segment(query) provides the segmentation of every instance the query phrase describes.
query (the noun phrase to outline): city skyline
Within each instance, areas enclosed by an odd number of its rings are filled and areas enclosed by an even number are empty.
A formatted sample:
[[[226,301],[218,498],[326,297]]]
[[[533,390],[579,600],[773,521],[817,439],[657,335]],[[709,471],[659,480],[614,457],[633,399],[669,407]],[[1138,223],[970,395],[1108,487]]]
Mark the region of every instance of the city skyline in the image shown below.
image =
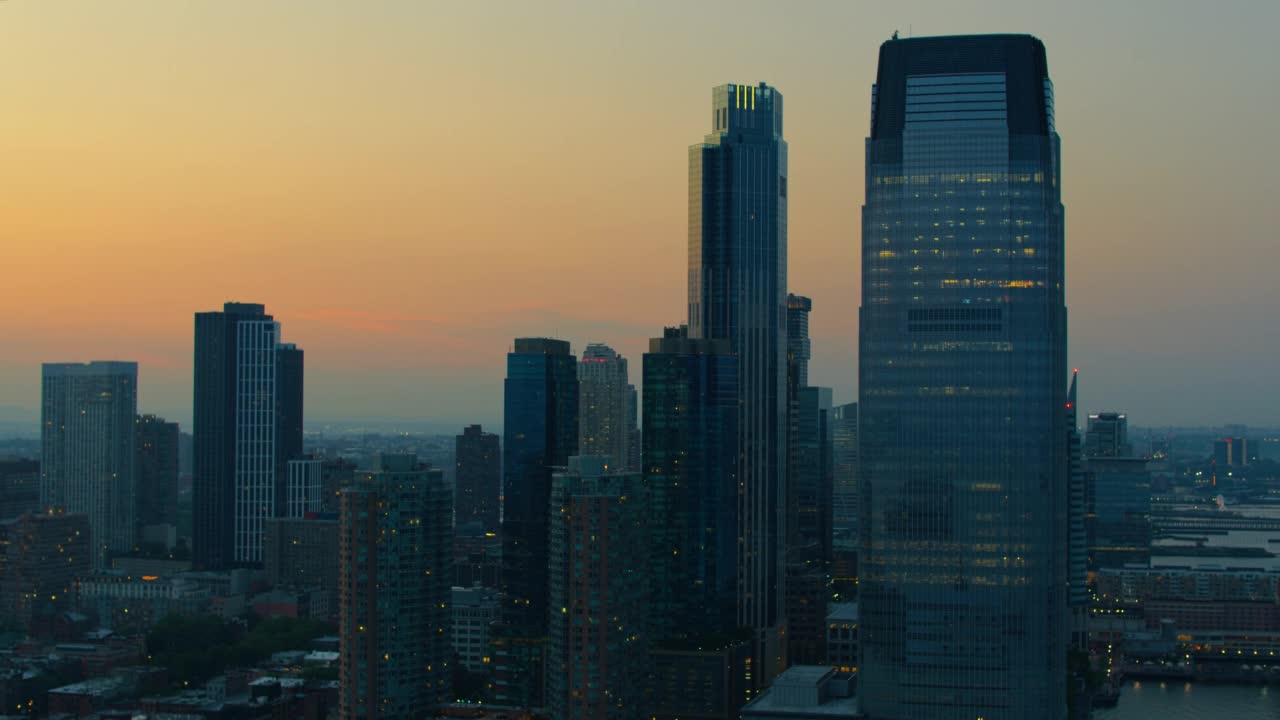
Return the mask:
[[[1056,91],[1072,109],[1057,119],[1072,151],[1063,171],[1071,222],[1068,254],[1071,360],[1085,375],[1084,411],[1124,410],[1141,426],[1272,422],[1277,398],[1266,367],[1280,343],[1266,328],[1278,288],[1267,276],[1280,254],[1267,240],[1275,213],[1263,194],[1275,181],[1275,145],[1265,127],[1280,101],[1265,75],[1269,5],[1084,7],[880,8],[824,5],[784,24],[780,9],[744,6],[734,32],[714,32],[715,8],[602,9],[556,4],[533,16],[515,7],[486,34],[465,33],[474,47],[460,49],[448,30],[479,28],[479,11],[386,4],[377,14],[320,7],[301,17],[280,5],[62,9],[46,3],[7,3],[0,10],[0,60],[31,71],[0,80],[22,111],[0,121],[0,149],[18,160],[0,167],[0,237],[10,238],[12,275],[0,300],[45,311],[7,316],[0,328],[12,339],[0,353],[0,419],[38,420],[38,364],[115,358],[139,362],[139,407],[191,427],[189,314],[231,300],[266,303],[308,352],[308,412],[315,421],[386,418],[500,427],[502,356],[512,337],[539,334],[570,339],[576,354],[589,342],[606,342],[627,357],[640,357],[649,336],[682,314],[687,128],[705,126],[707,89],[726,80],[775,84],[787,93],[792,171],[790,285],[814,298],[812,383],[834,388],[837,404],[854,399],[861,154],[877,47],[896,29],[915,36],[972,32],[1032,32],[1054,48]],[[778,48],[764,51],[736,39],[764,27],[780,32]],[[587,163],[614,152],[619,170],[597,170]],[[550,32],[565,49],[549,49],[527,27]],[[227,63],[205,63],[216,44],[232,49]],[[349,42],[351,53],[325,54],[334,39]],[[584,69],[574,60],[586,51],[600,59]],[[1223,268],[1222,279],[1204,283],[1202,273]],[[482,136],[494,152],[471,153]],[[282,40],[271,34],[302,18]]]

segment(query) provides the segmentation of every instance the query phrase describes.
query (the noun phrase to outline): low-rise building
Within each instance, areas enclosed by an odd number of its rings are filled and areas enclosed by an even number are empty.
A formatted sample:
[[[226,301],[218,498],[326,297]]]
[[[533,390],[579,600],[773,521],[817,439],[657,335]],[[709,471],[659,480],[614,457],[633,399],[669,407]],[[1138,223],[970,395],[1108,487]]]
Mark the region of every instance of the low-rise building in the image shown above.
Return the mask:
[[[852,720],[863,717],[859,712],[855,689],[854,675],[823,666],[810,666],[801,665],[792,667],[776,678],[771,687],[741,709],[742,720],[790,720],[822,718],[838,718]]]
[[[827,663],[844,672],[856,671],[858,652],[858,604],[855,602],[830,604],[827,619]]]
[[[465,668],[471,672],[483,672],[489,663],[488,653],[489,627],[500,618],[500,601],[497,589],[475,586],[470,588],[452,587],[452,642],[454,651]]]
[[[98,572],[82,577],[78,584],[78,604],[81,610],[96,617],[100,626],[121,631],[145,632],[168,615],[192,615],[204,612],[208,609],[211,597],[210,590],[191,580],[180,576],[165,578],[155,575],[132,575],[120,570]]]

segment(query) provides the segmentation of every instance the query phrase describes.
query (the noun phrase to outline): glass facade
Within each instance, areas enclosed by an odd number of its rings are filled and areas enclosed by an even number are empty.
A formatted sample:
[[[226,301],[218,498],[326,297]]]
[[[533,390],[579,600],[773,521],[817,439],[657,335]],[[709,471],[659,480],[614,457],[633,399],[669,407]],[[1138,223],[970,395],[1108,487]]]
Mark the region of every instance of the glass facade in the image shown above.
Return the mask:
[[[856,542],[858,497],[857,493],[858,445],[858,408],[855,402],[834,407],[832,415],[833,454],[833,548],[844,550],[856,550]]]
[[[195,314],[193,433],[193,561],[201,569],[223,569],[232,565],[261,565],[263,522],[268,518],[286,514],[287,462],[302,455],[303,397],[303,351],[291,344],[279,344],[280,327],[260,304],[226,303],[222,311]]]
[[[739,393],[741,420],[739,424],[740,544],[739,624],[757,629],[757,681],[766,684],[784,663],[785,538],[787,385],[786,340],[787,209],[787,145],[783,137],[783,101],[779,91],[762,83],[758,86],[729,84],[712,89],[713,132],[690,148],[689,259],[689,337],[729,340],[739,360]]]
[[[132,362],[95,362],[87,363],[47,363],[42,366],[41,507],[88,515],[93,546],[92,561],[95,568],[109,567],[112,554],[131,552],[135,539],[135,473],[137,390],[137,364]]]
[[[1145,566],[1150,564],[1152,536],[1150,475],[1145,458],[1095,457],[1086,462],[1085,473],[1087,492],[1087,525],[1089,549],[1089,569],[1118,568],[1134,564]]]
[[[736,467],[738,428],[738,363],[726,340],[688,340],[682,328],[667,328],[666,338],[653,338],[643,360],[643,464],[652,517],[660,519],[650,525],[652,574],[651,627],[654,639],[660,642],[708,633],[726,635],[736,632],[738,517]]]
[[[1059,147],[1043,44],[1033,37],[1009,35],[890,40],[881,49],[866,161],[866,200],[863,213],[863,291],[860,328],[860,706],[869,718],[1000,720],[1065,717],[1067,513],[1069,501],[1066,418],[1066,316],[1063,286],[1063,210],[1060,200]]]
[[[503,580],[505,619],[510,624],[545,629],[547,604],[546,562],[549,503],[553,468],[566,466],[578,443],[578,385],[576,361],[567,341],[538,338],[516,339],[515,352],[509,354],[504,400],[504,429]]]

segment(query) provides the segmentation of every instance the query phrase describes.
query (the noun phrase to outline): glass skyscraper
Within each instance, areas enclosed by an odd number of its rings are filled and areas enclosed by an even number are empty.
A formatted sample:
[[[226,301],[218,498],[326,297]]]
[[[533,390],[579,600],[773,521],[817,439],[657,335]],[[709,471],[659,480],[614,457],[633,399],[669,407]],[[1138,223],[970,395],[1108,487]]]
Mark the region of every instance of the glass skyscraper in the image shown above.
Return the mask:
[[[502,546],[502,621],[491,636],[494,642],[494,700],[501,704],[541,706],[543,695],[543,656],[547,636],[549,577],[549,520],[553,469],[567,466],[569,457],[576,453],[579,439],[579,388],[576,358],[571,354],[569,341],[544,338],[518,338],[507,358],[507,375],[504,387]]]
[[[687,328],[666,328],[664,337],[651,339],[649,351],[643,358],[643,459],[645,483],[650,493],[652,567],[651,632],[658,643],[711,635],[732,636],[737,632],[738,488],[735,471],[738,434],[738,363],[726,340],[688,339]]]
[[[713,132],[690,148],[689,253],[689,337],[728,340],[739,361],[739,392],[741,419],[739,426],[740,537],[739,624],[756,629],[756,683],[767,684],[785,662],[784,644],[787,379],[786,345],[787,203],[787,145],[783,137],[783,98],[777,90],[763,83],[757,86],[727,84],[712,90]]]
[[[859,707],[873,720],[1065,718],[1068,473],[1063,209],[1060,199],[1059,141],[1043,43],[1025,34],[893,39],[882,45],[872,100],[871,134],[866,145],[866,199],[863,214],[863,279],[860,329],[861,553]]]
[[[261,304],[225,303],[222,312],[203,312],[195,314],[193,432],[193,561],[203,569],[223,569],[231,565],[262,565],[262,532],[266,519],[285,515],[287,461],[302,454],[303,352],[294,345],[280,343],[280,326]]]
[[[133,362],[103,361],[86,363],[47,363],[42,366],[41,504],[45,512],[87,513],[92,541],[92,561],[95,568],[109,568],[111,554],[131,552],[136,538],[135,515],[135,459],[138,365]]]

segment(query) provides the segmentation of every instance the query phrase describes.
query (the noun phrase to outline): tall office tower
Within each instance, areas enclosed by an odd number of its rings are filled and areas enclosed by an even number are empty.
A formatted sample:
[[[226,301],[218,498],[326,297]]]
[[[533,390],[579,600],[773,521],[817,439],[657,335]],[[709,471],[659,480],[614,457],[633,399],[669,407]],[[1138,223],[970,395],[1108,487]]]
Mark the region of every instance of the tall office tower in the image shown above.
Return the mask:
[[[550,596],[547,686],[547,704],[552,720],[637,720],[648,715],[643,700],[643,682],[647,668],[647,604],[649,595],[646,492],[638,472],[611,472],[609,456],[576,456],[569,459],[568,469],[553,475],[550,506],[552,516],[549,540]]]
[[[483,432],[481,425],[471,425],[455,438],[456,492],[455,523],[460,526],[472,522],[478,522],[484,532],[497,532],[499,528],[499,511],[501,476],[501,460],[499,439],[496,434]]]
[[[1098,456],[1087,458],[1084,463],[1084,479],[1086,499],[1085,517],[1088,546],[1088,570],[1093,571],[1103,568],[1119,568],[1136,564],[1145,566],[1150,564],[1152,537],[1151,510],[1152,506],[1150,474],[1145,457]]]
[[[76,579],[91,572],[92,558],[90,520],[87,515],[78,513],[33,514],[24,513],[16,518],[0,522],[0,614],[12,619],[24,629],[29,628],[33,617],[73,608]]]
[[[793,389],[792,416],[788,433],[787,562],[786,610],[788,637],[788,665],[822,664],[826,661],[827,575],[828,566],[832,558],[832,440],[830,432],[830,417],[832,410],[832,393],[829,388],[801,387]]]
[[[860,707],[870,719],[1065,718],[1067,540],[1066,321],[1058,138],[1044,45],[1029,35],[987,35],[889,40],[881,46],[866,153],[866,200],[863,210],[859,407],[863,504],[860,534]]]
[[[650,533],[652,590],[650,631],[656,644],[708,635],[733,635],[738,628],[737,603],[738,565],[738,491],[736,459],[738,436],[738,361],[728,340],[690,339],[685,327],[665,329],[664,337],[651,339],[648,353],[643,356],[643,460],[645,483],[650,493]]]
[[[1128,439],[1127,430],[1127,417],[1124,413],[1104,412],[1089,415],[1087,427],[1084,438],[1083,453],[1085,457],[1133,457],[1133,448]]]
[[[1086,651],[1088,640],[1089,597],[1087,589],[1088,553],[1088,536],[1086,524],[1087,508],[1087,495],[1082,453],[1083,442],[1078,426],[1078,408],[1077,391],[1078,371],[1073,371],[1066,402],[1066,416],[1069,494],[1069,553],[1067,586],[1070,617],[1070,643],[1073,650]]]
[[[831,414],[832,454],[832,555],[829,571],[832,598],[844,603],[857,597],[857,561],[860,508],[858,436],[858,404],[854,402],[834,407]]]
[[[179,425],[153,415],[141,415],[136,418],[136,493],[135,522],[139,528],[151,525],[176,524],[179,468]]]
[[[284,516],[287,495],[288,465],[290,460],[307,457],[303,455],[304,369],[304,352],[291,343],[277,345],[276,352],[276,399],[275,462],[276,466],[275,517]]]
[[[578,446],[579,389],[576,362],[567,341],[543,338],[517,338],[509,358],[504,393],[502,560],[503,623],[494,630],[494,700],[502,704],[538,707],[542,705],[543,689],[542,669],[547,632],[548,604],[548,543],[551,478],[554,467],[565,467]]]
[[[638,393],[635,385],[631,383],[628,387],[628,407],[626,416],[628,428],[628,456],[625,466],[626,470],[641,471],[642,442],[638,416]]]
[[[370,719],[420,717],[433,706],[448,700],[452,649],[449,636],[452,568],[452,498],[442,472],[419,464],[415,455],[384,455],[377,458],[373,472],[361,475],[354,484],[342,491],[339,530],[340,717]]]
[[[741,565],[739,623],[756,631],[754,684],[764,687],[785,663],[784,637],[787,386],[786,337],[787,215],[787,145],[783,137],[783,98],[777,90],[762,83],[758,86],[725,84],[712,90],[713,132],[690,148],[689,305],[689,337],[728,340],[739,359],[739,454]]]
[[[633,399],[634,387],[629,385],[627,361],[606,344],[592,343],[587,346],[578,365],[579,399],[579,433],[578,454],[609,456],[611,467],[626,468],[631,458],[630,442],[635,423]]]
[[[132,362],[93,362],[89,363],[45,363],[42,369],[42,413],[41,506],[47,510],[88,514],[91,533],[93,567],[108,568],[111,554],[132,551],[136,537],[135,516],[135,421],[137,413],[137,364]]]
[[[1214,441],[1214,462],[1217,467],[1223,468],[1233,466],[1242,466],[1248,464],[1250,457],[1247,439],[1242,437],[1231,437]]]
[[[856,550],[856,536],[858,520],[858,406],[855,402],[833,407],[831,420],[833,443],[833,497],[832,501],[833,515],[833,547]]]
[[[275,517],[302,518],[311,513],[318,513],[322,511],[322,476],[323,460],[312,457],[303,457],[287,460],[284,498],[285,502],[284,512],[278,513]]]
[[[0,457],[0,520],[14,518],[26,512],[39,512],[40,504],[40,465],[39,460],[8,457]]]
[[[260,304],[226,303],[222,311],[195,314],[193,445],[193,559],[199,568],[220,569],[235,565],[256,565],[262,562],[262,534],[264,519],[282,514],[287,461],[301,453],[303,353],[294,346],[279,343],[280,327]]]
[[[785,604],[788,636],[788,664],[812,664],[825,662],[827,579],[827,565],[831,558],[831,447],[828,439],[831,405],[831,391],[808,385],[808,363],[811,356],[809,321],[812,304],[808,297],[789,294],[787,298],[787,367],[788,371],[787,478],[787,575]]]
[[[788,364],[796,385],[802,387],[808,387],[808,364],[811,357],[811,341],[809,331],[809,316],[812,309],[812,302],[810,298],[793,294],[787,294],[787,352]]]

